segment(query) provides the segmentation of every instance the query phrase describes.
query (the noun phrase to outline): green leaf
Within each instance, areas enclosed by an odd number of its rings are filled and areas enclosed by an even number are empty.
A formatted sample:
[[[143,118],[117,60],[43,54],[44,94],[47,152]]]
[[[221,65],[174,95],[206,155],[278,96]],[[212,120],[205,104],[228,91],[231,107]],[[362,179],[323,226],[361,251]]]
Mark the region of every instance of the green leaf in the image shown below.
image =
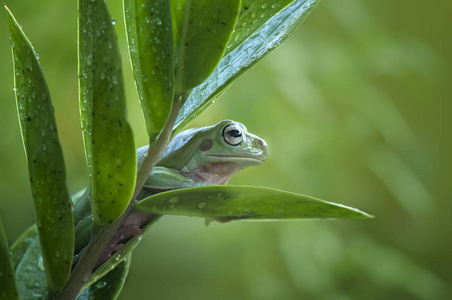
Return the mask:
[[[239,186],[205,186],[200,187],[168,191],[151,196],[135,204],[132,211],[146,213],[168,215],[181,215],[226,220],[249,219],[291,219],[314,218],[370,218],[371,216],[359,210],[341,205],[298,194],[268,188]]]
[[[147,130],[152,142],[164,126],[168,118],[172,105],[174,90],[174,66],[173,43],[170,3],[168,0],[124,0],[125,16],[129,49],[136,85],[145,119]]]
[[[213,71],[223,55],[237,21],[241,0],[172,0],[171,5],[173,24],[173,32],[175,43],[175,63],[176,85],[176,95],[181,94],[203,82]]]
[[[48,299],[48,291],[46,281],[46,275],[44,271],[43,259],[41,255],[41,249],[39,239],[35,237],[29,245],[16,269],[16,282],[18,289],[20,300]]]
[[[23,257],[28,248],[33,241],[33,240],[37,238],[38,234],[37,230],[36,225],[32,225],[14,242],[11,248],[12,256],[11,256],[14,267],[17,268]]]
[[[0,283],[0,299],[11,300],[18,299],[18,294],[15,280],[13,264],[12,263],[8,243],[1,219],[0,220]]]
[[[69,277],[73,253],[74,235],[73,219],[70,198],[66,184],[66,173],[62,150],[59,141],[53,107],[51,102],[49,93],[37,55],[21,28],[7,8],[9,18],[15,77],[14,77],[17,105],[23,140],[28,164],[31,187],[33,196],[36,219],[42,250],[48,285],[51,291],[57,291],[63,286]]]
[[[129,270],[131,259],[131,252],[113,269],[109,272],[101,279],[81,292],[76,299],[79,300],[105,300],[116,299],[121,291],[123,287]]]
[[[266,23],[269,19],[275,15],[285,7],[295,0],[242,0],[241,8],[238,20],[233,33],[231,40],[226,49],[226,54],[233,50]]]
[[[113,25],[104,0],[99,1],[79,0],[79,34],[78,38],[79,52],[79,80],[81,116],[87,161],[89,167],[91,186],[91,203],[95,227],[103,227],[115,221],[125,210],[131,198],[134,188],[136,176],[136,156],[132,130],[126,118],[126,108],[120,57]]]
[[[252,32],[254,25],[249,29],[242,29],[242,34],[248,37],[240,44],[234,42],[230,45],[237,45],[236,49],[227,48],[230,52],[224,56],[212,74],[201,84],[194,88],[181,110],[176,121],[175,130],[180,131],[197,116],[211,105],[225,90],[234,80],[272,50],[279,46],[282,41],[302,23],[317,4],[318,0],[296,0],[276,15],[267,21],[263,26]],[[241,40],[240,34],[233,36],[233,39]]]

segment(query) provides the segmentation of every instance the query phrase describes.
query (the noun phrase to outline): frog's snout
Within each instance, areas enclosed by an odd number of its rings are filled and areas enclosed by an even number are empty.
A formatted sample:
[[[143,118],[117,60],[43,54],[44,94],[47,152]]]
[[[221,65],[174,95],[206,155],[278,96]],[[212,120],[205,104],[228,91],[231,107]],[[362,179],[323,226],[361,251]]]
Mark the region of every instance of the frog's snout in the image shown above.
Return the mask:
[[[254,136],[254,141],[256,149],[258,149],[261,151],[258,154],[259,159],[263,161],[267,158],[268,151],[268,147],[266,141],[256,136]]]

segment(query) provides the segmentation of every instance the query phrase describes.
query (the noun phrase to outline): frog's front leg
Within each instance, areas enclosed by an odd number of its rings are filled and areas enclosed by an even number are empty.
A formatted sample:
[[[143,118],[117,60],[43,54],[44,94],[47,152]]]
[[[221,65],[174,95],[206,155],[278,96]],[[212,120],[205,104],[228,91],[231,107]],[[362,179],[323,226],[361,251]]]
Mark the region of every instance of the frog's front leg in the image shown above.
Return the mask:
[[[212,185],[212,183],[205,182],[201,181],[194,181],[193,179],[186,177],[179,173],[179,171],[174,169],[168,168],[161,166],[156,166],[153,170],[143,186],[143,189],[146,189],[162,191],[200,186]]]

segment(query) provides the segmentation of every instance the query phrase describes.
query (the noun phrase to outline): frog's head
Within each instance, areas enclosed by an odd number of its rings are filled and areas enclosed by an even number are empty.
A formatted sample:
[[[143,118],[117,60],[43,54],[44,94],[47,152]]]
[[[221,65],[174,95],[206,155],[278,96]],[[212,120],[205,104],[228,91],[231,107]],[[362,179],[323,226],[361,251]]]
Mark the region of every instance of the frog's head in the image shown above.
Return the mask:
[[[226,183],[230,177],[246,167],[260,164],[267,158],[267,145],[264,140],[248,132],[245,126],[241,123],[229,120],[224,120],[214,125],[206,127],[186,130],[177,135],[168,146],[158,164],[168,167],[176,169],[197,181],[205,181],[220,184]],[[214,177],[218,179],[211,179]]]
[[[225,120],[215,125],[211,130],[210,137],[201,141],[195,154],[199,158],[206,163],[225,162],[229,162],[237,164],[244,168],[250,166],[257,165],[263,162],[267,156],[267,145],[264,140],[248,132],[245,126],[241,123],[229,120]]]

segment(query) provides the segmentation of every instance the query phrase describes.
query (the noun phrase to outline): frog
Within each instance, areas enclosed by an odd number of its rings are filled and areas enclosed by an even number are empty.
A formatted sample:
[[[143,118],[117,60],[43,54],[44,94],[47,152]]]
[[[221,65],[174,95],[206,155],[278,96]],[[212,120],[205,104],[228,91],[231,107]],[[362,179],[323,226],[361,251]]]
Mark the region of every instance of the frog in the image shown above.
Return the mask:
[[[158,192],[175,189],[209,185],[226,185],[230,178],[245,168],[260,164],[267,158],[267,145],[264,140],[248,132],[246,127],[241,123],[229,120],[224,120],[214,125],[205,127],[185,130],[176,136],[169,144],[143,186],[144,191]],[[148,149],[148,145],[137,150],[138,163],[140,165]]]
[[[230,120],[224,120],[213,125],[199,128],[188,129],[176,135],[169,143],[141,189],[136,201],[139,201],[154,194],[170,190],[212,185],[224,185],[228,183],[230,178],[245,168],[258,165],[264,162],[267,157],[267,143],[259,137],[250,133],[242,123]],[[118,251],[124,246],[125,241],[132,236],[140,234],[142,227],[157,216],[144,213],[132,213],[127,217],[99,260],[101,262],[106,260],[113,252]],[[87,228],[84,223],[90,219],[89,191],[87,191],[75,205],[74,216],[76,223],[76,239],[79,245],[81,238],[77,238],[77,232],[81,232],[77,227]],[[145,146],[137,149],[137,164],[141,165],[149,146]],[[85,238],[82,244],[87,243]]]

